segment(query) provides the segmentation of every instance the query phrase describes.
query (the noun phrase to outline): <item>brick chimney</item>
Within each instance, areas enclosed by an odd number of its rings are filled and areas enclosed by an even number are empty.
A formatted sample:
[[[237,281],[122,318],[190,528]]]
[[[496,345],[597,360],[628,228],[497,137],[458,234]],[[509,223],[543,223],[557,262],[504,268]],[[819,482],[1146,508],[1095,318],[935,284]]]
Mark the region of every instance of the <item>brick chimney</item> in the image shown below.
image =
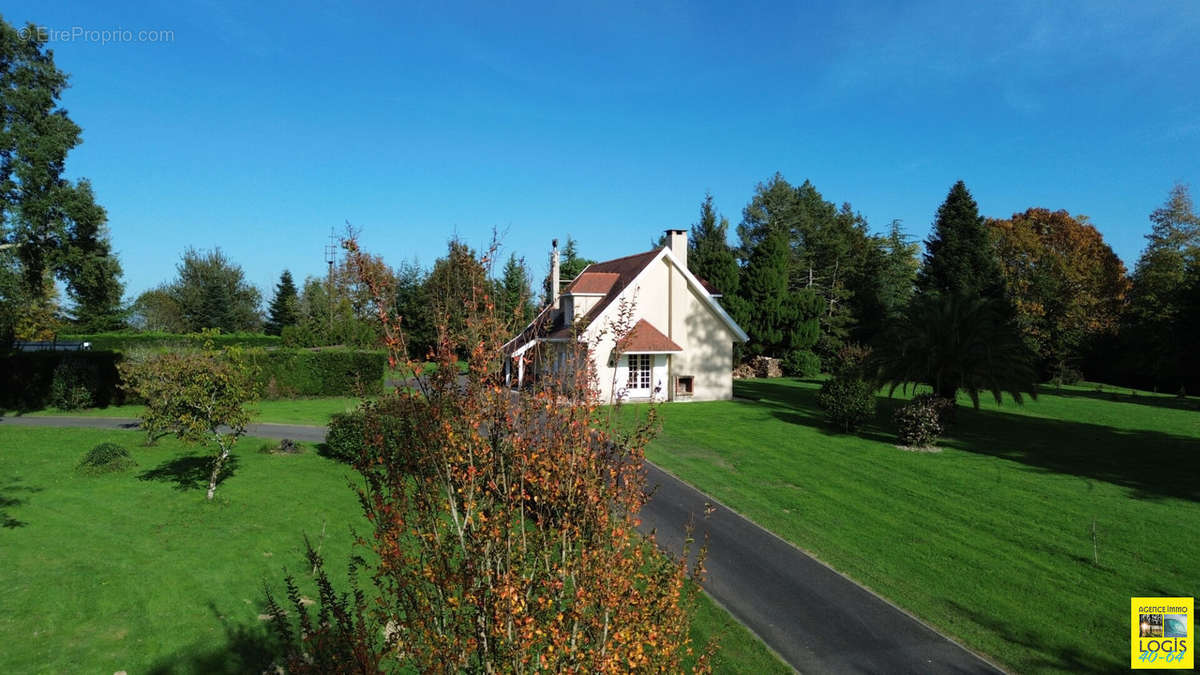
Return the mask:
[[[668,246],[675,257],[686,270],[687,267],[687,258],[688,252],[687,233],[687,229],[667,229],[666,232],[668,239]]]

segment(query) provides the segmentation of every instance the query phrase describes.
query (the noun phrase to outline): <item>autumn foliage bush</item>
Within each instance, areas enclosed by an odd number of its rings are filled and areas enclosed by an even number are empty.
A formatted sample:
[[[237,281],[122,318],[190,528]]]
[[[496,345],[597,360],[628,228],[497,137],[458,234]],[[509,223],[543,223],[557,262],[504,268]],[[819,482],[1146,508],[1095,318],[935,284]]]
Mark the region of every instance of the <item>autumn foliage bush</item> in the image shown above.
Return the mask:
[[[370,530],[359,537],[352,576],[369,576],[369,590],[353,582],[349,594],[334,593],[320,557],[309,551],[320,590],[319,607],[306,608],[293,578],[288,578],[288,600],[268,599],[274,626],[286,648],[282,665],[290,672],[380,672],[407,669],[417,672],[571,671],[576,672],[678,671],[689,654],[706,671],[714,645],[694,646],[688,634],[697,585],[685,583],[700,573],[702,565],[666,557],[637,531],[639,511],[647,499],[643,452],[656,424],[653,409],[637,424],[618,429],[614,410],[596,405],[596,383],[590,369],[580,368],[565,379],[544,377],[529,391],[518,394],[500,384],[504,322],[494,310],[485,275],[479,274],[458,306],[471,308],[462,322],[440,320],[435,355],[439,368],[426,372],[423,364],[407,360],[402,323],[379,304],[391,366],[413,383],[362,409],[363,449],[353,461],[361,479],[357,490]],[[381,278],[364,278],[378,299],[391,294]],[[569,360],[581,364],[589,346],[578,345]],[[363,256],[352,239],[345,244],[352,260]],[[461,379],[457,354],[468,353],[466,374]]]

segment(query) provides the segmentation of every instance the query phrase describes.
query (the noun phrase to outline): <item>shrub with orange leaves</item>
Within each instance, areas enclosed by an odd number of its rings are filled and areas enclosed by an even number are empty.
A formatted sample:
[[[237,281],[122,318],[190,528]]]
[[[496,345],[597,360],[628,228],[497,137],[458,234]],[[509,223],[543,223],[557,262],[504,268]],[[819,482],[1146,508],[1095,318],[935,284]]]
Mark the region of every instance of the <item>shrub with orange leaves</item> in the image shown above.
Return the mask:
[[[277,629],[289,645],[285,667],[293,673],[329,669],[377,673],[407,668],[425,672],[554,670],[571,672],[678,671],[694,656],[698,671],[707,672],[715,644],[693,645],[688,634],[698,586],[685,582],[702,574],[703,549],[694,564],[662,555],[637,529],[638,513],[647,500],[643,452],[657,425],[653,407],[636,424],[618,426],[614,409],[598,405],[594,370],[586,366],[591,345],[574,342],[563,362],[578,364],[568,373],[540,379],[532,390],[512,391],[497,378],[504,361],[505,320],[495,312],[486,276],[480,274],[458,306],[468,308],[465,322],[441,320],[432,359],[438,367],[426,373],[423,363],[408,359],[401,323],[381,301],[379,311],[391,364],[408,382],[384,401],[365,405],[367,442],[355,465],[363,480],[357,490],[372,531],[358,539],[371,568],[372,592],[355,589],[354,603],[322,591],[322,614],[313,622],[296,593],[291,604],[299,616],[299,632],[272,598],[269,602]],[[345,244],[352,261],[365,256],[351,237]],[[364,285],[382,288],[364,265]],[[468,354],[466,374],[461,374],[457,354]]]

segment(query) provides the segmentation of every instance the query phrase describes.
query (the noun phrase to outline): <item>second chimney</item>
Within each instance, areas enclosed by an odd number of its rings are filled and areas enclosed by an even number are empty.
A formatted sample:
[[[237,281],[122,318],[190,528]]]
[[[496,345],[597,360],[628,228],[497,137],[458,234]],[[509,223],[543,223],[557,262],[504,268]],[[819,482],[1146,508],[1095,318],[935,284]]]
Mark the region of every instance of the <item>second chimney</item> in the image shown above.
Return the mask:
[[[687,244],[687,230],[683,229],[667,229],[668,246],[674,256],[684,268],[687,268],[688,242]]]
[[[552,249],[550,257],[551,277],[550,281],[551,303],[551,307],[558,307],[559,303],[560,289],[560,266],[558,246],[558,242],[555,238],[552,242]]]

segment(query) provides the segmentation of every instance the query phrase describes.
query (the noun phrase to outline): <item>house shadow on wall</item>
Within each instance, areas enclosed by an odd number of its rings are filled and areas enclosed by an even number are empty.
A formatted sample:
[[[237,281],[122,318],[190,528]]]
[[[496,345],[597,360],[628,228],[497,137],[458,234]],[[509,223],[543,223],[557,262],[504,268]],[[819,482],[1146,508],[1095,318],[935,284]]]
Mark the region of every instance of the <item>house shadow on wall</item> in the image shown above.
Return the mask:
[[[1072,475],[1127,487],[1137,499],[1173,498],[1200,501],[1200,438],[1149,430],[1120,429],[1091,423],[1036,417],[991,409],[976,410],[968,406],[959,406],[957,421],[938,444],[943,447],[997,457],[1023,464],[1033,470]],[[739,396],[774,406],[771,415],[781,420],[814,428],[831,435],[840,434],[825,421],[823,412],[817,403],[815,388],[802,388],[776,382],[745,380],[737,385]],[[865,426],[856,436],[890,444],[898,442],[890,422],[893,412],[906,401],[878,396],[875,421]]]

